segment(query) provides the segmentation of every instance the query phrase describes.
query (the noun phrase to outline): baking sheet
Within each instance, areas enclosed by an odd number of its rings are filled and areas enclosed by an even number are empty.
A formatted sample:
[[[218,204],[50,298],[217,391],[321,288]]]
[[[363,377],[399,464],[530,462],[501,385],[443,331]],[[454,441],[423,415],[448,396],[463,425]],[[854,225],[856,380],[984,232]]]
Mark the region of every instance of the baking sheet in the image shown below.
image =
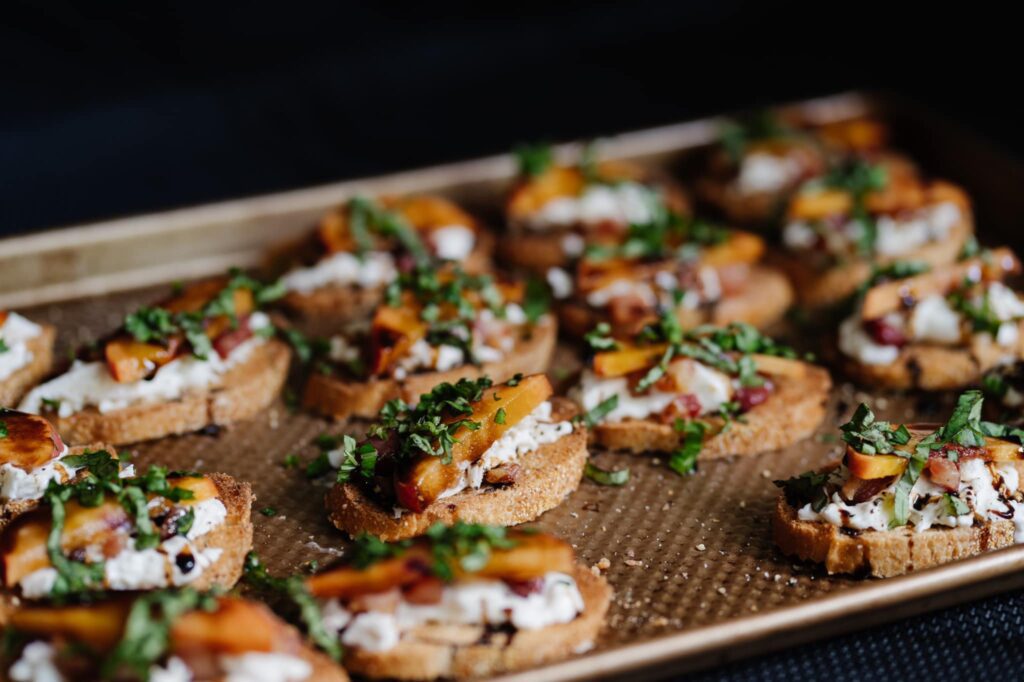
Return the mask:
[[[591,653],[576,659],[517,677],[532,680],[584,679],[668,665],[675,669],[705,665],[1019,585],[1024,547],[1017,547],[886,582],[827,576],[815,566],[796,563],[777,554],[771,546],[769,522],[777,491],[770,481],[820,466],[839,455],[832,435],[860,400],[868,400],[886,418],[905,421],[941,421],[950,409],[949,398],[924,400],[879,393],[869,395],[838,379],[829,415],[816,437],[780,452],[701,464],[696,476],[681,478],[666,468],[664,458],[597,453],[594,461],[604,468],[630,468],[630,483],[617,489],[585,481],[573,496],[534,525],[570,539],[584,564],[601,566],[616,592],[607,627]],[[512,170],[508,159],[496,158],[392,177],[191,210],[68,231],[64,245],[82,244],[86,255],[99,247],[126,258],[91,260],[67,246],[67,258],[83,267],[71,278],[37,273],[27,286],[1,264],[13,257],[45,262],[48,246],[60,242],[61,232],[0,242],[0,303],[52,301],[22,311],[59,328],[57,357],[119,325],[125,313],[166,293],[167,286],[136,286],[222,270],[228,262],[255,263],[267,244],[306,229],[318,213],[358,187],[365,191],[404,189],[443,190],[494,220],[501,182]],[[177,468],[222,471],[253,483],[255,494],[255,548],[274,572],[293,572],[314,559],[322,565],[344,553],[343,537],[326,522],[322,503],[323,483],[307,481],[301,468],[286,469],[285,456],[296,453],[304,464],[317,454],[312,441],[323,432],[339,433],[338,426],[291,409],[281,399],[253,420],[207,434],[196,434],[126,448],[142,467],[156,462]],[[948,172],[931,145],[923,146],[923,163],[967,185],[979,204],[982,240],[994,244],[1022,214],[1019,200],[993,189],[993,152],[967,140],[959,156],[946,149],[957,168]],[[703,121],[623,136],[604,145],[605,155],[636,157],[675,170],[686,167],[686,150],[711,138],[715,122]],[[225,226],[198,262],[193,244],[165,253],[154,271],[151,254],[133,261],[138,238],[130,225],[144,225],[152,245],[164,237],[186,241],[206,230],[217,215]],[[878,107],[893,118],[918,116],[891,103],[847,95],[811,104],[827,119]],[[898,142],[920,158],[913,136],[945,129],[943,121],[920,120]],[[554,381],[562,381],[576,354],[562,345]],[[69,302],[77,281],[96,296]],[[1020,176],[1021,168],[1005,160],[1000,178]],[[791,331],[789,341],[805,348],[810,338]],[[284,227],[270,230],[276,217]]]

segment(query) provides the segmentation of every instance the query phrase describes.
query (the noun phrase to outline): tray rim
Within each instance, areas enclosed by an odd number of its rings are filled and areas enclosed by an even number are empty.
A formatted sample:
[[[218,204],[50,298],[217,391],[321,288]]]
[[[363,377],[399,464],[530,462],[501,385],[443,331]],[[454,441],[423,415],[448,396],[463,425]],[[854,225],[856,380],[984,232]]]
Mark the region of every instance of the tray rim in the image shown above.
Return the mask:
[[[0,308],[24,307],[91,297],[219,272],[231,265],[249,267],[259,263],[270,241],[252,242],[249,246],[193,259],[108,273],[78,273],[62,282],[16,289],[4,289],[3,264],[25,257],[44,258],[81,249],[115,246],[127,239],[158,235],[183,235],[209,224],[227,224],[325,208],[361,191],[386,192],[439,191],[459,185],[511,178],[515,168],[511,156],[506,153],[391,173],[138,215],[54,228],[0,239]],[[807,641],[854,631],[874,622],[888,622],[907,615],[898,608],[911,606],[911,613],[922,613],[977,598],[969,588],[1004,578],[985,593],[992,594],[1007,591],[1018,585],[1006,577],[1024,569],[1024,545],[1018,545],[887,580],[868,579],[862,584],[799,604],[779,607],[710,625],[690,628],[498,678],[506,682],[583,680],[638,672],[669,664],[682,664],[720,653],[739,644],[765,643],[772,635],[801,635]],[[709,142],[725,114],[601,137],[602,154],[612,158],[662,154]],[[825,119],[836,112],[908,109],[929,115],[896,94],[854,91],[784,103],[781,107],[796,107]],[[783,642],[754,651],[734,651],[716,662],[730,661],[793,645]],[[553,146],[559,159],[576,155],[584,143],[574,140]],[[827,624],[835,626],[816,637],[814,627]],[[705,659],[703,667],[715,664]]]

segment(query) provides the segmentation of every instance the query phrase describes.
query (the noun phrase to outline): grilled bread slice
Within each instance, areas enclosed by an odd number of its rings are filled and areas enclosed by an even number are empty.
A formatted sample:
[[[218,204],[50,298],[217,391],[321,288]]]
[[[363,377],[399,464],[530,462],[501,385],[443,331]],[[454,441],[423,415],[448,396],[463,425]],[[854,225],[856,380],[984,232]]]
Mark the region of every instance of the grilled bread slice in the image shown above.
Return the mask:
[[[222,426],[252,417],[272,403],[286,381],[290,359],[290,350],[283,342],[273,339],[256,347],[245,361],[230,369],[223,377],[220,385],[206,391],[187,394],[176,401],[142,404],[104,413],[91,406],[64,418],[44,409],[43,414],[54,423],[67,441],[73,444],[99,441],[116,444],[127,444],[195,431],[212,424]]]
[[[578,424],[573,432],[552,443],[542,445],[535,450],[520,456],[516,461],[520,471],[514,483],[504,486],[486,486],[461,492],[450,497],[436,500],[419,513],[405,512],[398,516],[392,508],[384,509],[353,483],[337,484],[328,492],[325,502],[329,518],[336,527],[351,535],[367,532],[388,541],[409,538],[422,534],[436,522],[453,523],[459,520],[467,522],[509,526],[530,521],[558,505],[578,487],[588,455],[586,429]],[[553,398],[551,421],[572,419],[578,413],[572,402],[562,398]]]
[[[569,622],[532,630],[522,630],[509,634],[485,635],[483,627],[476,626],[452,628],[443,626],[426,626],[406,635],[397,646],[383,652],[369,652],[354,648],[346,651],[345,666],[351,672],[368,677],[407,680],[461,679],[487,677],[529,668],[569,657],[589,647],[595,640],[603,624],[613,592],[604,578],[593,574],[583,566],[577,566],[572,574],[584,601],[584,609],[577,618]]]
[[[451,370],[412,374],[402,381],[392,378],[373,378],[366,381],[347,380],[319,374],[311,374],[304,392],[303,403],[305,407],[321,414],[343,420],[351,417],[374,418],[387,401],[397,398],[413,402],[436,385],[446,382],[454,382],[462,378],[475,378],[486,375],[499,384],[518,374],[540,373],[546,371],[555,348],[557,337],[557,324],[553,318],[545,317],[536,325],[528,329],[525,337],[521,338],[511,352],[501,361],[479,365],[468,364]]]

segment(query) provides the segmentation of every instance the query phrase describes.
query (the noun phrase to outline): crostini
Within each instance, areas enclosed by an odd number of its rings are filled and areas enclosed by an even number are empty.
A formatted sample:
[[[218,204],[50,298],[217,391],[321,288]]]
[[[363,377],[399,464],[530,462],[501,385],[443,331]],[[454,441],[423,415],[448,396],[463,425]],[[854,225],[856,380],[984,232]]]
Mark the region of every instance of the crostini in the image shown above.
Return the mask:
[[[26,392],[51,371],[56,330],[51,325],[37,324],[14,312],[0,309],[0,406],[16,406]]]
[[[666,315],[631,340],[619,340],[608,335],[608,327],[598,327],[587,338],[596,352],[571,394],[583,408],[594,442],[607,448],[635,452],[671,452],[669,466],[680,474],[691,473],[699,459],[754,454],[783,447],[810,436],[823,420],[831,381],[826,369],[798,360],[793,350],[780,346],[748,325],[732,325],[724,328],[702,327],[684,332],[672,315]]]
[[[1024,358],[1024,301],[1001,280],[1020,271],[1020,263],[1009,249],[1000,248],[942,267],[929,270],[925,264],[901,263],[878,271],[858,303],[856,312],[839,325],[838,343],[846,372],[863,384],[888,388],[936,390],[960,388],[977,384],[984,373],[996,366]]]
[[[122,479],[119,464],[107,451],[87,450],[79,455],[66,455],[60,460],[80,473],[68,482],[49,481],[37,508],[20,515],[9,523],[0,537],[0,565],[6,593],[23,599],[62,598],[84,592],[152,589],[189,584],[200,589],[232,586],[241,575],[244,557],[253,542],[250,509],[253,497],[249,486],[223,474],[168,473],[166,469],[154,466],[141,476]]]
[[[794,300],[792,287],[781,269],[759,263],[766,249],[762,238],[751,233],[731,230],[701,221],[663,213],[649,223],[631,225],[620,241],[591,245],[575,265],[571,274],[557,267],[548,271],[547,280],[558,303],[559,320],[563,330],[575,336],[581,336],[600,322],[608,322],[616,334],[631,335],[656,318],[658,309],[671,309],[686,328],[708,323],[722,325],[732,322],[744,322],[763,328],[780,320]]]
[[[0,533],[17,516],[36,507],[52,481],[61,484],[67,483],[76,477],[81,468],[69,463],[89,451],[104,451],[117,458],[116,450],[109,446],[97,445],[69,448],[51,424],[42,417],[0,408]],[[133,475],[134,469],[130,465],[122,470],[121,475]]]
[[[948,182],[922,180],[913,167],[899,157],[887,156],[868,160],[852,158],[833,168],[824,176],[805,183],[789,200],[782,235],[784,250],[779,261],[790,275],[802,303],[811,308],[833,305],[849,297],[871,276],[874,267],[883,267],[898,261],[911,260],[936,267],[955,262],[973,233],[974,227],[970,201],[962,189]]]
[[[561,660],[592,646],[602,626],[612,593],[604,578],[576,563],[571,545],[548,534],[461,523],[450,527],[439,524],[413,542],[387,544],[371,536],[359,537],[347,563],[306,579],[307,589],[320,600],[324,627],[335,634],[346,648],[345,666],[351,672],[373,678],[409,680],[459,679],[487,677]]]
[[[742,121],[731,121],[723,127],[719,141],[709,153],[706,173],[697,182],[697,191],[701,199],[715,206],[731,221],[746,225],[766,225],[778,217],[790,195],[805,181],[823,174],[835,157],[878,150],[886,143],[887,131],[883,125],[871,119],[856,119],[829,124],[815,129],[806,128],[771,114],[764,113]]]
[[[490,275],[470,275],[457,268],[418,267],[394,280],[389,286],[385,302],[377,309],[368,331],[333,335],[325,345],[325,353],[308,380],[302,403],[309,409],[341,420],[350,417],[374,418],[387,401],[397,398],[410,402],[440,383],[487,375],[500,382],[514,375],[546,371],[557,339],[557,322],[547,311],[546,293],[524,285],[496,283]]]
[[[69,444],[105,443],[125,444],[198,430],[210,424],[223,425],[250,417],[267,406],[279,393],[287,374],[291,354],[286,344],[273,338],[274,326],[261,308],[281,292],[278,287],[267,287],[235,271],[228,277],[201,282],[152,307],[143,307],[126,316],[124,327],[98,344],[85,348],[66,371],[33,389],[22,401],[19,410],[43,415],[52,421]]]
[[[981,420],[982,396],[978,390],[962,393],[950,420],[942,427],[891,424],[880,420],[862,403],[848,423],[840,427],[846,446],[843,461],[822,470],[808,472],[776,484],[783,490],[773,515],[773,539],[782,552],[824,565],[828,573],[863,573],[882,578],[921,569],[1024,541],[1024,496],[1018,484],[1024,467],[1024,454],[1017,431],[1009,441],[1011,429]]]
[[[564,267],[581,256],[589,244],[620,240],[632,224],[642,225],[651,222],[661,213],[668,212],[677,215],[689,215],[690,209],[686,196],[676,184],[648,169],[629,162],[614,161],[596,162],[589,147],[576,166],[556,165],[548,147],[533,147],[519,150],[520,174],[507,199],[506,213],[509,235],[500,245],[501,253],[509,263],[543,275],[552,267]]]
[[[399,400],[388,402],[362,442],[345,435],[326,456],[338,469],[337,482],[326,496],[327,512],[334,525],[353,536],[366,531],[390,541],[419,535],[436,522],[466,521],[510,525],[530,521],[557,505],[579,485],[587,457],[586,428],[573,422],[577,412],[571,401],[552,396],[552,386],[544,375],[517,376],[505,383],[494,384],[486,377],[437,385],[412,408]]]
[[[322,218],[314,235],[304,249],[304,263],[287,271],[280,280],[287,292],[282,302],[290,309],[307,318],[328,317],[336,319],[350,319],[368,316],[382,300],[387,285],[402,271],[408,270],[415,263],[423,264],[433,260],[458,262],[467,272],[478,273],[489,270],[493,239],[475,219],[450,200],[433,194],[374,199],[355,197]]]
[[[5,678],[17,682],[88,682],[101,679],[164,682],[347,682],[348,676],[329,658],[306,645],[296,630],[278,618],[265,605],[233,596],[216,596],[185,588],[115,598],[100,602],[76,605],[26,606],[14,612],[8,625],[14,647],[4,660]]]

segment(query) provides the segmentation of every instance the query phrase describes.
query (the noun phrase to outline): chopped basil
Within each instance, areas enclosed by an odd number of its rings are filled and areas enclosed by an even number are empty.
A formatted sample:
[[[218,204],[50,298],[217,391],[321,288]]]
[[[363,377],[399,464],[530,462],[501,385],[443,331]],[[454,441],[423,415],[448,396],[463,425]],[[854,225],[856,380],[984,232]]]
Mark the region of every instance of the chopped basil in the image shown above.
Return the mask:
[[[776,480],[772,482],[781,489],[788,503],[796,509],[811,503],[813,511],[820,512],[828,503],[828,496],[825,490],[825,485],[829,478],[829,473],[809,471],[785,480]]]
[[[526,283],[522,307],[524,313],[531,324],[536,324],[543,316],[549,312],[551,305],[551,293],[544,281],[536,277],[529,277]]]
[[[299,460],[298,455],[294,454],[288,454],[283,458],[282,466],[286,469],[291,469],[296,468],[299,464]]]
[[[708,430],[708,424],[702,421],[677,419],[674,424],[674,430],[682,436],[682,444],[670,454],[668,467],[680,475],[687,475],[696,472],[698,456],[702,449],[704,438]]]
[[[495,424],[504,425],[506,421],[507,414],[505,408],[499,408],[495,415],[494,420]]]
[[[523,373],[517,373],[505,383],[510,387],[515,387],[519,385],[523,378]]]
[[[10,349],[9,345],[7,343],[3,338],[4,337],[0,337],[0,353],[4,353],[9,351]]]
[[[337,472],[336,481],[341,484],[349,481],[352,473],[358,470],[364,478],[370,478],[374,475],[378,454],[376,448],[370,443],[357,444],[356,440],[348,435],[343,435],[341,444],[342,452],[342,460]]]
[[[342,648],[336,636],[331,634],[324,626],[323,619],[318,602],[309,592],[301,575],[295,575],[284,578],[278,578],[270,575],[255,552],[249,552],[245,558],[244,577],[247,583],[259,589],[285,596],[293,603],[298,610],[299,618],[305,626],[311,640],[336,661],[341,660]]]
[[[269,517],[273,517],[277,515],[277,511],[275,508],[268,506],[260,510],[260,513],[264,516]]]
[[[6,422],[0,419],[0,438],[8,438],[9,430]]]
[[[967,504],[960,499],[956,494],[947,493],[942,496],[947,507],[947,513],[952,516],[962,516],[970,513],[970,509]]]
[[[919,445],[908,459],[908,463],[895,488],[893,502],[893,518],[890,522],[890,529],[906,525],[909,519],[910,504],[909,499],[911,491],[928,461],[928,445]],[[899,453],[902,457],[905,453]]]
[[[908,444],[911,435],[905,425],[899,425],[896,429],[887,421],[877,420],[874,414],[866,404],[861,403],[853,414],[850,421],[840,426],[843,440],[853,447],[856,451],[866,454],[887,454],[892,452],[899,446]]]
[[[619,349],[620,345],[611,335],[611,328],[609,324],[605,322],[600,322],[592,329],[584,335],[584,340],[590,348],[596,351],[607,351]]]
[[[186,536],[193,526],[195,519],[194,507],[189,507],[177,520],[175,528],[178,535]]]
[[[519,175],[529,178],[533,178],[542,174],[550,168],[553,163],[553,153],[549,144],[536,144],[534,145],[522,145],[516,148],[514,152],[518,165]]]
[[[628,482],[630,475],[629,469],[624,469],[612,471],[602,469],[594,465],[588,461],[585,465],[584,476],[600,485],[611,486],[621,486]]]
[[[602,401],[592,409],[581,415],[579,415],[572,420],[576,423],[583,422],[588,428],[592,428],[598,424],[611,412],[618,406],[619,396],[615,394]]]
[[[509,538],[504,527],[465,523],[460,521],[450,526],[437,522],[427,530],[426,535],[433,558],[432,571],[435,576],[445,581],[454,579],[454,568],[456,564],[464,571],[472,573],[480,570],[487,565],[493,549],[510,549],[516,545],[515,541]]]
[[[43,397],[45,398],[41,398],[41,402],[43,406],[50,411],[54,412],[58,412],[61,405],[61,401],[57,399],[52,399]]]

